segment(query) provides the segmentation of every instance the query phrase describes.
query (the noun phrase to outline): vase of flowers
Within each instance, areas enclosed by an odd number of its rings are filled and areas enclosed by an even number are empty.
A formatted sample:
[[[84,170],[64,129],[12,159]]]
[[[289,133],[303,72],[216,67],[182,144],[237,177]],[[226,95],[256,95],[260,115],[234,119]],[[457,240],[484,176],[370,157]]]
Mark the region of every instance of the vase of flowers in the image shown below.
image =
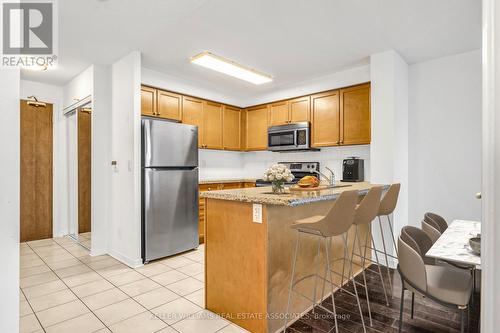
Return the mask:
[[[284,186],[285,182],[290,182],[294,179],[294,175],[291,172],[285,165],[279,164],[275,164],[268,168],[265,172],[263,176],[263,180],[267,181],[271,181],[272,185],[272,191],[277,194],[281,194],[285,192]]]

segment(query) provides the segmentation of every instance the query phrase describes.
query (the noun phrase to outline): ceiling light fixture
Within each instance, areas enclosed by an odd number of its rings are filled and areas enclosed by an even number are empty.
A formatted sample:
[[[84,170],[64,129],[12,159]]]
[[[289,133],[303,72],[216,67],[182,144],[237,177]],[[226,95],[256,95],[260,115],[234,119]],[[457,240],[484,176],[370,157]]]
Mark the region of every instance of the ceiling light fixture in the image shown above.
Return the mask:
[[[252,83],[258,85],[270,82],[274,79],[271,76],[241,65],[233,61],[224,58],[206,51],[194,56],[190,60],[191,63],[205,67]]]

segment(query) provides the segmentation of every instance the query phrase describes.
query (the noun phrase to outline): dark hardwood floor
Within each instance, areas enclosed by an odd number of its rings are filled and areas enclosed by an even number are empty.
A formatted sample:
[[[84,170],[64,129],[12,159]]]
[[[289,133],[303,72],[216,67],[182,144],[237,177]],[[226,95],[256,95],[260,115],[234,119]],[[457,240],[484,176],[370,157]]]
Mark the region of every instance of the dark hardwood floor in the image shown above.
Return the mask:
[[[357,287],[360,295],[362,310],[364,315],[367,333],[378,332],[398,332],[401,285],[400,277],[397,271],[391,270],[391,276],[393,285],[392,298],[388,295],[390,306],[386,305],[378,274],[367,269],[366,273],[373,323],[370,328],[365,292],[363,287]],[[415,295],[414,319],[410,319],[411,297],[411,292],[405,291],[405,303],[403,319],[403,332],[410,333],[451,333],[460,332],[460,316],[457,310],[442,306],[428,299]],[[363,331],[355,297],[338,290],[335,295],[339,332],[362,333]],[[310,312],[291,325],[285,332],[289,333],[312,333],[335,332],[333,316],[325,311],[317,308],[314,313]],[[479,307],[480,302],[479,294],[475,294],[473,303],[470,308],[470,333],[478,333]],[[327,308],[332,310],[331,298],[329,297],[322,304]],[[389,290],[387,273],[384,266],[383,274],[386,286]],[[353,287],[351,283],[345,288],[353,292]],[[362,282],[362,275],[357,275],[356,280]],[[372,265],[371,269],[376,269],[376,266]]]

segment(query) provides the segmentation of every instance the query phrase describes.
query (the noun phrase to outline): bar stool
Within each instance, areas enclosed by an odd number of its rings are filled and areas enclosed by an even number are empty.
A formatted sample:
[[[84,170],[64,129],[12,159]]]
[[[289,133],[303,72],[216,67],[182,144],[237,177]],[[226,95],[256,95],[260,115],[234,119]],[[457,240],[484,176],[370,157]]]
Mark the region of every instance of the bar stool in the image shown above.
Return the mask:
[[[379,186],[380,187],[374,187],[370,189],[361,202],[356,208],[353,224],[355,225],[355,232],[351,257],[351,268],[353,264],[357,265],[354,261],[354,256],[359,257],[361,260],[362,275],[364,284],[356,281],[352,275],[353,272],[349,272],[349,277],[352,277],[353,284],[359,284],[365,288],[366,297],[370,322],[370,326],[373,325],[372,320],[369,296],[365,273],[366,253],[368,246],[369,238],[373,241],[370,236],[371,234],[370,230],[371,223],[378,214],[383,187]],[[386,304],[389,305],[385,285],[383,280],[382,273],[378,259],[378,254],[376,254],[376,259],[379,275],[384,293]],[[359,225],[368,225],[369,230],[366,234],[364,246],[361,244],[361,238],[359,232]],[[356,242],[357,244],[357,248],[360,253],[356,253]],[[364,252],[362,249],[364,247]]]
[[[297,235],[294,254],[292,261],[292,273],[291,278],[283,332],[286,332],[288,321],[288,313],[290,308],[292,293],[294,292],[311,301],[313,310],[316,306],[329,313],[333,314],[336,332],[339,333],[338,328],[334,295],[334,286],[340,288],[343,286],[336,286],[333,280],[333,273],[340,274],[332,270],[329,251],[329,245],[328,240],[335,236],[342,236],[344,244],[344,258],[348,258],[348,246],[346,234],[353,223],[358,196],[358,190],[343,191],[336,200],[326,216],[315,216],[299,220],[297,220],[290,228],[297,230]],[[317,263],[316,272],[295,280],[295,273],[300,237],[301,234],[309,234],[317,237],[317,251],[316,255]],[[332,310],[326,308],[321,303],[324,292],[324,290],[319,301],[316,302],[317,279],[318,278],[330,284],[332,304]],[[314,293],[312,299],[305,295],[293,289],[297,284],[311,277],[315,277],[314,288]],[[320,245],[322,239],[324,242],[325,254],[326,258],[325,277],[319,275],[319,267]],[[344,290],[356,298],[364,332],[366,333],[366,329],[357,291],[356,285],[354,284],[354,294],[346,290]],[[328,280],[326,272],[329,276]]]
[[[385,257],[387,273],[389,278],[389,284],[392,291],[392,283],[391,279],[389,266],[388,257],[392,257],[392,258],[397,260],[398,247],[396,243],[391,221],[390,216],[394,211],[396,206],[399,194],[400,188],[400,183],[395,183],[391,185],[381,201],[379,211],[377,215],[382,239],[383,253]],[[381,218],[381,216],[386,216],[388,221],[389,226],[394,248],[396,252],[396,256],[387,253],[387,248],[385,240]],[[375,253],[379,251],[374,248]]]

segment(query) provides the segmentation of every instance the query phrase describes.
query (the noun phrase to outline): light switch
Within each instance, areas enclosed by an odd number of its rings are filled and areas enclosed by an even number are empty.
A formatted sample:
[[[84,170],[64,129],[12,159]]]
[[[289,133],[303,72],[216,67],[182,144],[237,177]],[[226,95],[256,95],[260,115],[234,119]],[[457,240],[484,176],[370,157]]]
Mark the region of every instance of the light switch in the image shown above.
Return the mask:
[[[253,204],[253,222],[258,223],[262,223],[262,204]]]

